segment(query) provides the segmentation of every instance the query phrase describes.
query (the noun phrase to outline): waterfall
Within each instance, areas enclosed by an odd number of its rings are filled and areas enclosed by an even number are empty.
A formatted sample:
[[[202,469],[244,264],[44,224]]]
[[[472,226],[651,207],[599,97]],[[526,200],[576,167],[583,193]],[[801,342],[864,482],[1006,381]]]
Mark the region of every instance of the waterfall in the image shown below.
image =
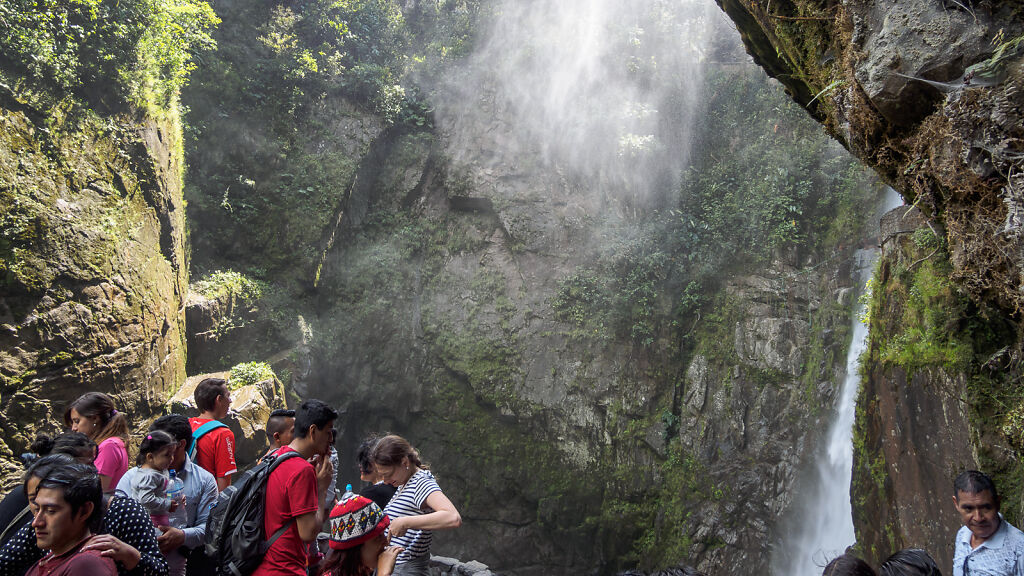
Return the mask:
[[[782,566],[775,565],[773,571],[776,576],[819,576],[825,564],[855,542],[850,495],[853,459],[853,447],[852,436],[857,397],[860,385],[859,359],[867,345],[868,327],[861,319],[866,304],[854,305],[851,319],[852,335],[846,363],[846,375],[840,389],[823,450],[820,450],[814,463],[813,482],[803,503],[800,496],[793,500],[800,508],[801,519],[783,542]],[[877,247],[855,251],[853,275],[857,286],[856,294],[862,294],[878,256]],[[890,187],[882,203],[880,215],[901,204],[901,198]]]

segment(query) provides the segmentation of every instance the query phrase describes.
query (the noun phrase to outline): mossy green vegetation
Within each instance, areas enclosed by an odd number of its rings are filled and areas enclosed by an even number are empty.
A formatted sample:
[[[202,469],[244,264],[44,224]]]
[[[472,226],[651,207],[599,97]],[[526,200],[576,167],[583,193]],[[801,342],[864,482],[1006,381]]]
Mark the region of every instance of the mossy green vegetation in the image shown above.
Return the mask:
[[[798,246],[803,253],[822,252],[858,236],[881,191],[881,185],[872,181],[865,168],[848,155],[837,143],[821,137],[820,129],[796,106],[778,105],[776,89],[760,72],[735,73],[711,69],[705,88],[709,111],[703,117],[701,131],[707,136],[684,183],[684,200],[680,215],[683,232],[693,237],[691,245],[715,251],[719,258],[741,254],[754,261],[767,259],[778,248]],[[715,263],[712,254],[697,254],[703,258]]]
[[[619,560],[624,565],[636,565],[647,571],[672,565],[691,557],[694,545],[700,538],[690,531],[692,517],[714,507],[727,496],[728,488],[716,485],[709,476],[706,467],[696,455],[687,451],[676,439],[670,443],[667,457],[657,464],[655,475],[658,480],[652,490],[623,497],[625,485],[614,486],[612,493],[617,495],[605,503],[599,516],[590,520],[605,531],[621,537],[629,534],[628,530],[633,531],[631,548],[623,550]],[[710,535],[707,540],[698,542],[703,546],[710,548],[722,546],[723,542]],[[611,475],[629,478],[637,472],[626,465]]]
[[[215,32],[219,50],[205,58],[193,84],[183,93],[183,102],[189,109],[187,129],[190,171],[187,192],[193,229],[217,229],[219,234],[193,234],[193,259],[201,268],[258,268],[271,275],[284,274],[300,282],[318,282],[323,251],[338,230],[351,221],[345,217],[353,193],[377,172],[359,173],[359,161],[372,162],[381,149],[400,144],[408,133],[422,133],[432,128],[430,105],[409,75],[434,73],[442,61],[427,55],[469,42],[470,24],[477,10],[476,2],[456,1],[417,4],[415,23],[408,22],[396,2],[389,0],[323,0],[299,5],[278,2],[234,3],[221,7],[225,23]]]
[[[231,270],[217,270],[196,281],[191,285],[191,289],[207,298],[219,300],[252,300],[259,299],[267,288],[266,282],[253,279],[239,272]]]
[[[12,296],[42,295],[61,276],[77,280],[95,281],[111,277],[121,258],[129,254],[131,244],[150,240],[147,225],[152,215],[143,188],[150,185],[146,172],[133,172],[133,163],[149,161],[149,156],[134,157],[128,152],[138,150],[137,126],[92,114],[77,116],[74,121],[60,122],[76,104],[66,101],[56,108],[48,126],[36,126],[29,118],[15,113],[1,113],[6,129],[0,139],[0,176],[6,184],[0,187],[0,289]],[[151,271],[127,256],[141,276]],[[69,299],[66,287],[56,287],[56,295]],[[44,135],[37,141],[32,141],[32,135],[41,131]]]
[[[152,110],[163,110],[176,103],[177,94],[195,67],[194,55],[215,47],[210,32],[220,21],[207,2],[199,0],[78,0],[70,2],[51,0],[14,0],[0,4],[0,47],[11,72],[19,75],[30,86],[49,92],[73,94],[90,106],[105,106],[109,109],[118,109],[127,104]]]
[[[266,362],[253,361],[244,363],[237,364],[231,368],[228,378],[228,384],[230,389],[235,390],[244,386],[255,384],[267,380],[275,380],[276,376],[270,364]]]
[[[671,306],[666,299],[665,286],[672,259],[657,243],[656,237],[652,235],[632,240],[624,240],[605,249],[597,263],[597,268],[581,268],[573,275],[560,281],[558,293],[551,302],[557,319],[575,326],[568,332],[571,337],[603,342],[615,337],[630,340],[643,347],[650,347],[657,336],[655,323],[656,317],[664,315],[664,309]]]
[[[910,372],[924,367],[941,367],[951,372],[966,370],[974,357],[973,333],[982,328],[980,320],[969,315],[970,304],[967,297],[960,293],[950,278],[951,267],[939,241],[930,230],[918,230],[912,237],[913,250],[897,263],[888,268],[884,282],[879,281],[873,293],[869,311],[871,333],[880,335],[872,338],[873,361],[885,366],[898,366]]]
[[[0,3],[0,251],[0,286],[8,328],[0,344],[0,428],[5,429],[5,447],[23,452],[35,430],[49,428],[54,390],[69,395],[87,389],[116,393],[131,389],[129,411],[143,419],[185,380],[182,306],[187,280],[180,168],[183,164],[177,94],[188,74],[194,54],[210,46],[207,32],[217,21],[206,2],[85,0],[69,1],[13,1]]]
[[[904,382],[907,389],[899,394],[926,399],[966,411],[969,436],[959,440],[972,444],[978,467],[992,475],[1000,489],[1003,513],[1012,524],[1021,519],[1022,484],[1020,408],[1023,397],[1015,376],[1019,368],[1013,349],[1019,341],[1018,328],[996,309],[969,299],[950,279],[952,271],[944,240],[927,227],[890,242],[887,254],[880,260],[869,300],[869,347],[863,359],[866,386],[860,393],[854,432],[854,508],[858,526],[867,527],[868,553],[874,558],[883,557],[904,544],[898,509],[892,475],[899,463],[888,462],[883,451],[885,432],[879,386],[895,386],[894,382]],[[948,469],[950,483],[959,469]],[[914,391],[915,386],[931,387],[926,391]],[[967,464],[949,462],[950,467]]]
[[[718,70],[711,68],[706,86],[707,109],[699,126],[702,142],[678,192],[679,206],[650,216],[642,234],[624,237],[601,250],[597,259],[561,280],[558,294],[551,303],[557,318],[571,326],[567,335],[599,342],[628,338],[641,347],[649,347],[673,329],[688,325],[686,318],[702,308],[722,277],[746,266],[762,264],[786,250],[797,250],[799,258],[820,257],[858,237],[882,187],[835,143],[824,139],[816,125],[795,105],[779,105],[776,90],[761,73]]]

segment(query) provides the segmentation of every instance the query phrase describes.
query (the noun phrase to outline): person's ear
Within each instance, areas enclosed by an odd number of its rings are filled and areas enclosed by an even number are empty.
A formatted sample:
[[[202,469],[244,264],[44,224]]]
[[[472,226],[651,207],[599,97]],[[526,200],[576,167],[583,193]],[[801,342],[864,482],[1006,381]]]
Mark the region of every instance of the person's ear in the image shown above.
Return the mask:
[[[83,519],[88,519],[92,515],[94,508],[94,502],[84,502],[79,508],[78,513],[76,516],[76,520]]]
[[[953,495],[952,498],[954,505],[957,510],[959,510],[959,504],[957,496]]]

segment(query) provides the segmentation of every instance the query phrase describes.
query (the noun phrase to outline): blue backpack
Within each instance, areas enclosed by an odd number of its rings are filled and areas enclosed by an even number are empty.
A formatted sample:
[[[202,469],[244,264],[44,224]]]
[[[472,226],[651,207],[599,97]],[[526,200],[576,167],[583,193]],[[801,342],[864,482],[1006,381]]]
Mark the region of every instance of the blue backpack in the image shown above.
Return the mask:
[[[188,451],[188,456],[190,460],[194,461],[198,440],[206,434],[218,428],[227,427],[227,425],[217,420],[212,420],[205,423],[195,430],[192,435],[192,441]]]

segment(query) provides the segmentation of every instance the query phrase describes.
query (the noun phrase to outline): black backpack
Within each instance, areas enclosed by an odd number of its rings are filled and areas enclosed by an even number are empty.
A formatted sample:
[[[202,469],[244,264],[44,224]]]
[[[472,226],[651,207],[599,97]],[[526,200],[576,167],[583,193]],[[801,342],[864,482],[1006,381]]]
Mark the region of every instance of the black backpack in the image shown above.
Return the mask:
[[[270,457],[263,460],[252,469],[242,474],[238,480],[219,494],[218,498],[208,517],[204,545],[205,554],[217,568],[217,576],[247,576],[256,570],[271,546],[288,528],[294,520],[288,522],[267,539],[264,533],[264,518],[266,485],[272,471],[285,460],[301,455],[294,450],[275,458]]]

